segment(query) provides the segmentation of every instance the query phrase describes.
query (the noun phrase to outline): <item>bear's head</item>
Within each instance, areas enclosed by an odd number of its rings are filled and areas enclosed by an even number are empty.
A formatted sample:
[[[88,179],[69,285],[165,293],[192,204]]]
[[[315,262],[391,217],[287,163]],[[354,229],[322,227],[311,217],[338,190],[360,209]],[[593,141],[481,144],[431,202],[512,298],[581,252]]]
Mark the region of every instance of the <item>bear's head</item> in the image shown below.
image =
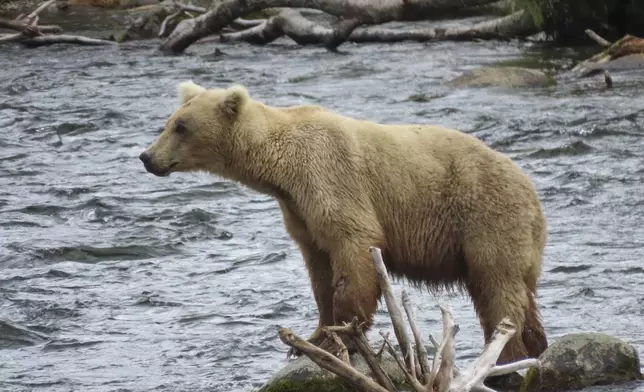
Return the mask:
[[[190,81],[179,83],[180,106],[168,119],[162,132],[150,147],[139,156],[147,171],[158,176],[166,176],[173,172],[206,171],[223,174],[227,165],[234,159],[233,152],[235,145],[235,132],[239,127],[240,114],[249,101],[248,91],[242,86],[235,85],[225,89],[206,89]]]

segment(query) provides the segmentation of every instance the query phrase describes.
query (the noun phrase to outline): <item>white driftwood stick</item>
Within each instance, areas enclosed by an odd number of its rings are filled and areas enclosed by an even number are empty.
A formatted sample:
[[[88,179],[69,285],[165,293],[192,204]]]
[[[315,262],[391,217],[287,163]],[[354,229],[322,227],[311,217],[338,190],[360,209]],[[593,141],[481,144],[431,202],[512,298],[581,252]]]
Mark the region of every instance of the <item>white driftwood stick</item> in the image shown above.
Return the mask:
[[[468,392],[474,388],[478,389],[487,388],[483,382],[495,366],[497,360],[503,349],[508,342],[514,335],[516,331],[513,323],[510,322],[509,318],[504,318],[497,326],[489,342],[484,349],[482,354],[465,370],[461,374],[454,382],[452,387],[455,392]]]
[[[493,367],[488,374],[487,377],[509,374],[520,370],[532,367],[540,367],[541,363],[538,359],[530,358],[531,359],[526,359],[512,363]]]
[[[395,334],[401,349],[406,365],[410,368],[411,360],[410,356],[414,353],[408,353],[409,343],[410,341],[408,336],[404,327],[404,322],[401,311],[398,305],[397,305],[382,256],[381,250],[377,247],[371,246],[369,248],[378,276],[379,285],[387,307],[394,329]]]
[[[416,323],[413,310],[408,292],[405,290],[402,291],[402,303],[404,308],[415,340],[417,355],[421,371],[418,378],[421,376],[425,379],[423,381],[426,385],[430,380],[430,368],[428,362],[428,354]]]
[[[15,42],[19,40],[23,37],[22,33],[18,33],[16,34],[5,34],[0,36],[0,43],[13,42]]]
[[[163,21],[160,27],[158,35],[160,37],[164,37],[166,32],[167,26],[168,23],[175,20],[176,18],[180,17],[184,10],[180,9],[167,16]]]
[[[116,42],[80,36],[59,34],[61,35],[53,35],[39,36],[22,40],[20,42],[25,45],[34,47],[36,46],[40,46],[56,44],[67,44],[92,45],[116,45]]]
[[[440,366],[436,375],[433,372],[431,378],[434,383],[438,381],[438,392],[447,392],[451,386],[454,373],[455,355],[455,336],[459,330],[459,326],[455,322],[449,305],[446,306],[440,306],[443,319],[443,345],[441,354],[442,356]]]
[[[390,353],[394,358],[409,384],[411,385],[415,392],[426,392],[426,388],[415,378],[409,373],[403,360],[401,360],[395,351],[387,336],[381,332],[380,334],[383,338],[385,343],[389,349]]]
[[[410,371],[413,378],[417,378],[416,365],[415,357],[411,341],[408,342],[408,347],[407,351],[409,356],[409,361]]]
[[[41,12],[57,1],[55,0],[48,0],[27,16],[21,19],[22,21],[26,21],[31,24],[35,25],[37,21],[37,19],[36,19]]]
[[[597,33],[590,29],[586,29],[585,32],[590,38],[601,46],[606,47],[610,46],[612,43],[608,41],[602,37],[597,34]]]

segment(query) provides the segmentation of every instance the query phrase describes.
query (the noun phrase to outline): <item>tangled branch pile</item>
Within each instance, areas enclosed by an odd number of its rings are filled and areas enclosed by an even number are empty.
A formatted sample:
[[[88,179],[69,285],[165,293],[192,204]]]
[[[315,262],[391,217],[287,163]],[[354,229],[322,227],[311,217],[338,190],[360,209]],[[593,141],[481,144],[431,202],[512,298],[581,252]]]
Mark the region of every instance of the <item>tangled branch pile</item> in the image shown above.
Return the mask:
[[[415,343],[415,349],[406,333],[402,314],[393,294],[380,249],[371,246],[370,251],[378,273],[379,282],[402,354],[402,359],[395,351],[387,336],[381,333],[385,345],[396,360],[413,392],[466,392],[470,391],[493,392],[483,381],[488,377],[507,374],[523,369],[540,366],[539,359],[527,359],[506,365],[496,366],[496,362],[504,347],[516,332],[515,327],[508,318],[501,321],[480,356],[464,370],[457,369],[455,365],[455,337],[459,329],[448,306],[440,306],[443,323],[443,337],[441,342],[437,343],[430,334],[430,339],[437,350],[430,367],[426,348],[414,318],[409,295],[403,290],[402,301]],[[286,344],[300,351],[319,366],[339,376],[361,392],[394,392],[396,388],[389,377],[380,366],[379,357],[370,347],[365,336],[363,327],[355,318],[352,323],[342,326],[326,327],[327,338],[334,342],[337,348],[335,355],[315,346],[296,335],[289,328],[282,328],[279,332],[280,339]],[[343,335],[353,343],[370,367],[374,378],[370,378],[354,369],[350,363],[346,348],[339,336]]]
[[[39,14],[57,1],[55,0],[48,0],[31,13],[25,16],[20,14],[15,20],[7,20],[0,18],[0,29],[7,29],[17,31],[17,33],[11,34],[0,34],[0,43],[18,42],[26,46],[38,46],[49,45],[59,43],[69,43],[85,45],[100,45],[113,44],[113,42],[74,35],[68,35],[62,34],[63,30],[60,26],[50,25],[38,26]]]

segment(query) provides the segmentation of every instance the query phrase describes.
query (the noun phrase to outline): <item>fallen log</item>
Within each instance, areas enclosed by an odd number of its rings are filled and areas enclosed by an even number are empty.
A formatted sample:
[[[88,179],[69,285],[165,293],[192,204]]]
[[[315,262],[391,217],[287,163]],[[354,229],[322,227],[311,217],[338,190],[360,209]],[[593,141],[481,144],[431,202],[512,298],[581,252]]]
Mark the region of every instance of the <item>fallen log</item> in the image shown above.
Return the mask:
[[[451,28],[432,28],[408,30],[400,30],[381,28],[365,28],[354,30],[344,40],[357,43],[415,41],[421,42],[428,41],[462,41],[480,39],[508,39],[525,37],[537,33],[538,29],[529,15],[523,11],[519,11],[510,15],[478,23],[469,27]],[[337,30],[322,26],[304,17],[299,11],[292,9],[286,9],[268,19],[262,23],[245,30],[229,33],[220,34],[219,38],[221,42],[241,41],[259,45],[265,45],[283,36],[287,36],[298,44],[303,45],[325,45],[334,38]]]
[[[393,295],[380,249],[371,246],[369,250],[379,275],[379,282],[396,334],[403,355],[403,359],[397,354],[387,336],[381,332],[384,342],[395,359],[414,392],[468,392],[473,390],[483,392],[494,392],[483,383],[487,377],[503,375],[532,367],[540,367],[539,359],[526,359],[513,363],[497,366],[496,362],[504,347],[516,332],[515,326],[507,317],[500,322],[489,341],[485,346],[481,355],[462,371],[455,370],[455,337],[459,330],[449,306],[440,306],[443,323],[443,340],[439,343],[430,368],[420,333],[414,319],[409,298],[404,290],[402,301],[413,333],[416,346],[415,351],[402,326],[402,313]],[[377,354],[366,344],[358,345],[358,350],[368,363],[375,380],[353,368],[348,361],[339,359],[328,351],[317,347],[296,335],[293,331],[287,328],[280,328],[279,336],[283,343],[300,351],[319,366],[339,376],[359,391],[366,392],[395,392],[396,388],[380,367]],[[342,340],[336,337],[342,334],[355,341],[366,342],[364,331],[364,324],[359,324],[356,317],[351,323],[341,326],[329,326],[324,329],[324,333],[335,338],[336,344],[343,346]]]
[[[339,18],[339,22],[332,26],[333,34],[330,38],[326,39],[325,44],[329,49],[334,50],[349,37],[355,28],[362,25],[375,25],[393,21],[415,21],[428,19],[446,11],[451,10],[495,3],[499,0],[377,0],[373,1],[359,0],[224,0],[202,15],[195,18],[182,21],[160,46],[161,51],[173,53],[180,53],[199,39],[216,33],[236,19],[244,16],[252,12],[260,11],[267,8],[312,8],[322,11]]]

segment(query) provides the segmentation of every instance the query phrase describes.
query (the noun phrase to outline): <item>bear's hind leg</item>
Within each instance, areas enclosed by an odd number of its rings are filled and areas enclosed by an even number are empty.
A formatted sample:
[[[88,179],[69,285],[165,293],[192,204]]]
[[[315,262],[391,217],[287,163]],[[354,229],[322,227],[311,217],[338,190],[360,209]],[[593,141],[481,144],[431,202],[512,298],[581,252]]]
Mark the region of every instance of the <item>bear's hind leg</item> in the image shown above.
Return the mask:
[[[505,364],[527,358],[528,353],[524,344],[522,334],[525,322],[525,313],[528,306],[528,291],[521,277],[511,273],[504,275],[503,272],[510,272],[487,266],[480,268],[474,268],[470,263],[466,284],[484,332],[485,343],[489,342],[496,327],[504,317],[508,317],[515,326],[516,333],[505,346],[497,361],[497,365]]]
[[[526,313],[526,318],[522,336],[529,358],[537,358],[547,349],[548,345],[547,339],[541,319],[537,303],[535,297],[536,293],[531,293],[529,296],[529,304]]]

